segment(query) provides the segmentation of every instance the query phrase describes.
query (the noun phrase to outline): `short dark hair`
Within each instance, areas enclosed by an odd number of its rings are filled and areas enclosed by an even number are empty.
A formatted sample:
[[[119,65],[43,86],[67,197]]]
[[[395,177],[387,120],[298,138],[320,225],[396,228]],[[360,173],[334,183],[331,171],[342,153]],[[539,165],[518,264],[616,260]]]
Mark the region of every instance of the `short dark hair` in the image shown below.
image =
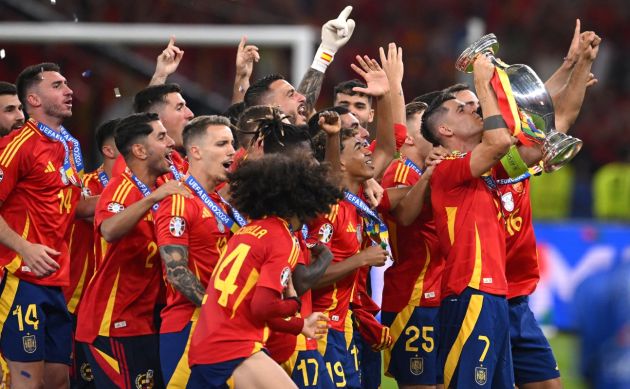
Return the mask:
[[[317,160],[321,162],[325,161],[326,144],[328,136],[323,130],[318,133],[312,138],[313,150],[314,155]],[[340,151],[343,151],[344,147],[343,142],[347,139],[356,137],[355,131],[351,129],[344,129],[342,128],[340,132]]]
[[[266,216],[275,216],[286,218],[297,216],[301,222],[306,222],[320,214],[328,213],[331,206],[343,198],[343,192],[333,178],[328,164],[317,164],[312,160],[293,154],[286,155],[278,153],[274,153],[255,159],[248,159],[243,162],[236,171],[227,175],[230,183],[231,202],[237,209],[252,219],[260,219]]]
[[[113,139],[115,136],[116,129],[121,120],[119,117],[115,119],[109,120],[99,125],[96,130],[95,133],[96,142],[98,151],[100,152],[105,142],[109,139]]]
[[[225,126],[229,128],[231,127],[230,120],[226,117],[218,115],[202,115],[204,116],[199,116],[193,119],[184,127],[183,134],[183,143],[185,148],[187,149],[193,139],[197,138],[206,134],[206,129],[212,125]]]
[[[153,127],[149,124],[154,121],[158,121],[159,117],[156,113],[148,112],[136,113],[121,119],[115,131],[115,143],[120,153],[126,158],[128,157],[131,151],[131,146],[140,138],[146,137],[153,132]]]
[[[428,107],[428,104],[419,101],[413,102],[413,101],[407,104],[406,103],[405,109],[406,119],[409,120],[413,115],[424,112]]]
[[[431,103],[425,111],[423,117],[421,128],[421,133],[424,138],[435,146],[442,145],[437,134],[437,126],[448,109],[442,105],[447,101],[455,99],[453,95],[449,93],[440,93]]]
[[[181,93],[181,89],[179,85],[174,83],[168,83],[170,84],[152,85],[140,91],[134,96],[133,107],[134,112],[138,113],[145,112],[154,112],[155,106],[157,105],[166,103],[165,96],[171,93]]]
[[[18,98],[26,108],[26,96],[31,87],[41,82],[42,78],[41,72],[49,71],[60,72],[60,66],[54,63],[46,62],[26,67],[19,75],[16,80],[16,86]]]
[[[245,109],[245,105],[244,101],[240,101],[229,106],[221,115],[227,117],[232,125],[236,126],[240,117]]]
[[[261,120],[266,119],[270,119],[283,115],[278,108],[268,105],[255,105],[245,109],[239,118],[237,125],[236,137],[240,145],[245,148],[249,147],[260,125]]]
[[[422,102],[428,105],[430,105],[435,98],[439,96],[442,92],[443,91],[432,91],[416,97],[412,99],[412,102]]]
[[[359,92],[354,91],[353,88],[356,87],[366,88],[368,86],[361,81],[357,79],[350,80],[344,81],[338,84],[334,87],[333,102],[335,99],[337,94],[341,93],[352,96],[356,95],[361,96],[367,97],[370,107],[372,104],[372,96]]]
[[[17,89],[15,85],[7,82],[1,81],[0,82],[0,95],[17,95]]]
[[[252,83],[245,93],[244,98],[245,106],[250,107],[264,104],[264,99],[269,91],[270,85],[274,82],[278,80],[285,80],[284,76],[280,74],[270,74]]]
[[[311,137],[316,136],[321,130],[318,123],[320,114],[324,112],[329,111],[336,112],[340,116],[345,114],[352,113],[346,107],[340,106],[333,106],[335,107],[330,107],[319,111],[312,115],[308,122],[308,130]]]
[[[452,94],[456,94],[458,92],[466,90],[471,90],[470,86],[468,84],[462,83],[459,83],[452,85],[444,89],[443,92]]]

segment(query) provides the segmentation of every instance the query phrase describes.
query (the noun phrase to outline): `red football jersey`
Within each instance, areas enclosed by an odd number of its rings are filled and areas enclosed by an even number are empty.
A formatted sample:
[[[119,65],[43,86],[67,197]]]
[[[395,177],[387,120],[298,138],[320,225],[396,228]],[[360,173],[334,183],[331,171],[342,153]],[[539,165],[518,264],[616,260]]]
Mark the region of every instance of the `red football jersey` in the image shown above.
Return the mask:
[[[252,315],[251,302],[256,286],[264,287],[283,293],[291,275],[291,271],[297,263],[301,254],[299,243],[290,231],[287,222],[274,216],[263,219],[254,220],[246,226],[241,228],[230,240],[211,277],[207,290],[207,295],[190,344],[189,357],[190,366],[201,364],[211,364],[249,356],[261,350],[268,337],[269,330],[267,326],[258,322]]]
[[[540,277],[535,235],[532,223],[532,215],[530,199],[530,182],[529,177],[519,182],[511,183],[507,178],[498,179],[498,187],[501,194],[501,202],[506,222],[506,275],[508,286],[508,298],[530,295],[535,290]]]
[[[292,334],[272,330],[265,345],[270,355],[277,363],[281,364],[287,361],[292,355],[296,351],[313,350],[317,350],[317,340],[308,338],[301,334],[296,336]],[[302,235],[302,231],[296,231],[295,235],[299,242],[302,255],[298,261],[298,264],[309,266],[311,261],[311,255],[310,251],[307,247]],[[310,289],[300,296],[301,304],[302,302],[299,317],[306,318],[313,312],[312,307],[312,294]]]
[[[459,294],[467,287],[497,295],[507,295],[507,284],[505,274],[505,225],[498,206],[499,201],[496,189],[491,189],[483,178],[472,177],[470,166],[471,153],[460,154],[454,153],[442,161],[435,169],[430,181],[433,212],[440,247],[446,261],[442,278],[441,298]]]
[[[155,223],[158,247],[169,245],[177,245],[186,246],[188,250],[188,266],[192,273],[197,276],[204,288],[207,287],[212,272],[221,254],[225,249],[230,233],[229,228],[218,221],[212,212],[206,207],[198,196],[188,199],[180,195],[174,195],[163,199],[155,216]],[[190,300],[175,289],[171,284],[167,282],[166,293],[166,305],[161,312],[162,321],[159,333],[179,332],[190,322],[196,307]],[[209,197],[227,213],[226,209],[218,195],[214,191]]]
[[[155,237],[153,215],[150,210],[134,227],[128,234],[98,250],[102,258],[98,259],[96,271],[85,292],[81,306],[79,307],[76,340],[90,344],[97,336],[114,337],[136,336],[157,333],[154,323],[154,310],[158,296],[164,287],[162,276],[161,262]],[[113,178],[103,192],[97,204],[95,214],[95,241],[104,242],[100,232],[100,227],[103,221],[122,211],[144,197],[130,177],[128,172]]]
[[[0,214],[11,229],[28,241],[45,245],[60,252],[59,256],[51,256],[61,267],[48,277],[37,278],[24,263],[18,254],[0,243],[0,265],[21,279],[35,284],[53,286],[69,286],[70,263],[67,244],[64,237],[75,215],[75,211],[81,195],[81,190],[79,186],[71,184],[63,170],[65,151],[63,146],[60,142],[50,139],[39,130],[36,122],[28,120],[23,127],[0,139],[0,201],[4,203],[0,208]],[[72,150],[73,144],[68,142],[68,147]]]
[[[394,264],[385,271],[382,305],[382,310],[389,312],[400,312],[406,305],[434,307],[439,306],[441,298],[440,292],[442,272],[444,267],[444,261],[440,253],[430,201],[426,199],[422,209],[415,221],[410,226],[404,226],[396,222],[387,212],[383,212],[389,231],[390,243],[394,260]],[[418,182],[420,175],[413,169],[406,165],[404,159],[399,159],[392,162],[384,174],[381,185],[385,188],[404,186],[412,186]]]
[[[66,235],[66,240],[69,248],[70,264],[70,286],[62,288],[69,312],[73,314],[75,313],[82,297],[84,290],[94,273],[95,265],[94,228],[93,221],[85,219],[75,219],[73,222]],[[98,174],[103,170],[101,166],[97,171],[86,174],[83,178],[83,186],[89,195],[100,195],[104,188],[99,178]]]
[[[331,211],[328,215],[319,217],[309,225],[309,242],[321,241],[329,247],[334,257],[332,263],[343,261],[359,252],[362,240],[362,220],[355,206],[343,199],[337,204],[331,207]],[[325,313],[330,319],[330,328],[340,331],[344,331],[346,317],[358,272],[355,270],[342,279],[331,285],[313,291],[313,311]]]

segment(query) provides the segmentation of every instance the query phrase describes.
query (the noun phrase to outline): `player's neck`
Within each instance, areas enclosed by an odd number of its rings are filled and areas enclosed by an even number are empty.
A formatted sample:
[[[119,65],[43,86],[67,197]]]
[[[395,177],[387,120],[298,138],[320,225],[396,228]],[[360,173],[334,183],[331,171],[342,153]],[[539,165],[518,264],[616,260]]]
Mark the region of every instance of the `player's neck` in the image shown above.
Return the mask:
[[[116,159],[112,159],[108,158],[105,157],[103,163],[103,170],[108,177],[111,177],[112,175],[113,166],[114,166]]]
[[[189,168],[188,173],[194,177],[208,194],[214,192],[215,188],[218,183],[216,179],[212,177],[205,173],[203,168],[192,163]]]
[[[342,179],[342,183],[343,187],[347,188],[351,193],[357,194],[359,191],[361,186],[366,180],[362,178],[353,177],[346,173]]]
[[[62,119],[48,115],[42,112],[37,111],[32,113],[28,116],[34,120],[45,125],[56,132],[60,132],[63,121]]]
[[[149,187],[154,187],[158,176],[158,174],[152,171],[148,165],[143,161],[134,158],[134,159],[130,161],[126,161],[128,167],[135,176],[142,182]]]
[[[469,152],[473,150],[475,146],[479,144],[479,142],[471,141],[460,139],[451,139],[453,140],[446,145],[446,149],[451,153],[455,151],[462,152],[460,153],[465,153]]]
[[[406,145],[404,145],[400,148],[400,152],[403,157],[410,160],[420,168],[424,168],[424,162],[425,156],[420,155],[417,148]]]

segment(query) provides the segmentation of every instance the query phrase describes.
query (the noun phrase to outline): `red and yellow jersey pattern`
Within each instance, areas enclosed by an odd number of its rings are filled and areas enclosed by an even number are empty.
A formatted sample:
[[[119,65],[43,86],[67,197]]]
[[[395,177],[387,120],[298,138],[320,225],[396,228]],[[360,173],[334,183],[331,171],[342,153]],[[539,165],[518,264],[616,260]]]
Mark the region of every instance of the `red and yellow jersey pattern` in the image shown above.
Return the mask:
[[[363,222],[355,206],[346,200],[342,200],[337,204],[332,206],[329,214],[316,218],[309,226],[309,233],[308,242],[320,241],[327,245],[334,256],[332,264],[341,262],[354,255],[360,251],[362,239]],[[313,303],[313,311],[322,312],[330,318],[330,328],[343,332],[345,328],[345,322],[358,272],[356,270],[331,285],[312,291]]]
[[[71,184],[63,170],[65,150],[61,143],[50,139],[39,130],[36,122],[29,120],[23,127],[0,139],[0,208],[0,214],[5,220],[10,228],[29,242],[42,244],[60,252],[54,259],[61,267],[49,276],[41,278],[35,276],[17,253],[0,243],[0,265],[21,279],[38,285],[59,286],[68,286],[70,277],[70,261],[67,244],[64,237],[74,217],[76,208],[81,195],[81,187]],[[68,142],[68,147],[72,150],[72,144]]]
[[[268,339],[265,345],[272,359],[281,364],[287,361],[296,351],[313,350],[317,350],[317,340],[308,338],[301,334],[296,336],[288,333],[275,331],[272,330]],[[301,231],[297,231],[295,235],[299,242],[302,255],[300,256],[299,265],[309,266],[311,261],[311,255],[310,251],[307,247]],[[312,305],[312,293],[309,288],[300,298],[302,305],[298,316],[306,318],[313,312]]]
[[[482,177],[478,178],[472,176],[470,165],[471,153],[462,154],[454,153],[439,164],[435,169],[430,181],[431,187],[431,198],[435,223],[441,251],[446,261],[442,277],[442,298],[452,295],[459,295],[466,287],[497,295],[507,296],[507,283],[505,273],[505,226],[498,204],[499,200],[496,189],[491,189]]]
[[[434,307],[439,306],[441,298],[440,289],[444,261],[440,253],[438,240],[430,202],[427,198],[419,215],[411,225],[405,226],[396,222],[394,218],[383,212],[389,229],[390,243],[394,260],[394,264],[385,271],[382,305],[382,310],[389,312],[400,312],[406,305]],[[420,175],[413,169],[406,165],[404,159],[399,159],[392,162],[384,174],[381,185],[385,188],[391,188],[403,186],[412,186],[418,182]]]
[[[95,240],[102,244],[97,244],[97,253],[102,257],[96,259],[97,265],[95,273],[86,289],[81,306],[79,307],[76,340],[90,344],[97,336],[114,337],[135,336],[153,334],[157,332],[154,323],[154,310],[157,299],[164,287],[160,257],[155,236],[153,215],[150,210],[125,236],[108,244],[103,238],[100,232],[100,226],[104,221],[129,207],[144,197],[132,180],[129,174],[127,172],[113,178],[103,192],[97,204],[95,214]]]
[[[73,314],[76,312],[86,286],[94,274],[95,264],[94,227],[92,220],[82,219],[75,219],[72,223],[66,234],[66,240],[69,248],[70,264],[70,283],[68,287],[63,287],[62,290],[67,303],[68,311]],[[104,188],[99,179],[98,175],[102,168],[101,166],[97,171],[86,174],[83,178],[83,186],[88,195],[100,195]]]
[[[506,223],[506,275],[508,286],[507,298],[530,295],[535,290],[540,277],[536,241],[532,221],[532,215],[530,199],[530,179],[526,178],[517,182],[511,182],[506,178],[499,178],[497,182],[499,191],[501,195],[501,204]]]
[[[187,199],[180,195],[173,195],[164,199],[155,215],[155,224],[158,247],[173,245],[186,246],[188,251],[188,266],[190,270],[200,281],[202,285],[206,287],[216,263],[224,250],[231,234],[229,228],[218,221],[214,215],[203,203],[198,196]],[[179,292],[167,282],[166,293],[166,306],[161,313],[162,321],[160,333],[179,332],[190,322],[196,307],[190,300]],[[227,213],[226,209],[217,193],[213,191],[210,195],[211,199]]]
[[[290,231],[288,222],[276,217],[268,217],[263,219],[255,220],[235,233],[228,243],[226,250],[215,267],[207,288],[206,296],[191,342],[189,353],[189,363],[191,367],[200,364],[212,364],[252,355],[262,349],[269,335],[269,328],[263,323],[259,323],[252,314],[251,301],[256,287],[265,287],[281,293],[288,283],[291,272],[300,259],[301,252],[299,243]]]

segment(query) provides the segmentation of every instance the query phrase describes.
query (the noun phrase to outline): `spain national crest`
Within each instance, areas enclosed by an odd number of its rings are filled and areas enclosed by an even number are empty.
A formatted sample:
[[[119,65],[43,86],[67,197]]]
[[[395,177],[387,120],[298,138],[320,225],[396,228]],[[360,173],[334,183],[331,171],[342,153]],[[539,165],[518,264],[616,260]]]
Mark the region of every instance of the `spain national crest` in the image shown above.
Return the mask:
[[[412,374],[417,376],[422,374],[424,369],[424,362],[422,357],[416,357],[414,358],[410,358],[410,371]]]
[[[487,381],[487,368],[481,367],[476,367],[475,370],[475,382],[479,385],[485,385]]]
[[[36,338],[35,335],[27,335],[22,337],[23,343],[23,348],[25,352],[31,354],[35,352],[37,348]]]
[[[501,196],[501,200],[504,208],[507,212],[512,212],[514,209],[514,201],[513,196],[511,192],[508,192]]]
[[[137,389],[152,389],[154,386],[154,374],[153,370],[149,369],[146,373],[147,374],[141,374],[137,375],[135,381],[135,385]]]
[[[87,382],[91,382],[94,380],[94,376],[91,367],[88,363],[82,363],[80,367],[80,374],[82,379]]]

